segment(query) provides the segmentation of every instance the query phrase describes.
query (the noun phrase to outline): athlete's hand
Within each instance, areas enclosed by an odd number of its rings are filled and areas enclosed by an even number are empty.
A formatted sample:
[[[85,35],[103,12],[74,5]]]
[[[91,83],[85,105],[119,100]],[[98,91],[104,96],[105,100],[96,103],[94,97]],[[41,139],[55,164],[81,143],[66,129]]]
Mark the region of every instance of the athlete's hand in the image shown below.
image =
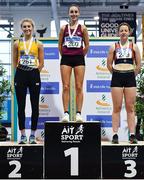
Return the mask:
[[[140,72],[140,69],[137,68],[135,68],[134,72],[136,77]]]
[[[41,72],[41,71],[44,66],[43,65],[39,65],[38,68],[39,72]]]

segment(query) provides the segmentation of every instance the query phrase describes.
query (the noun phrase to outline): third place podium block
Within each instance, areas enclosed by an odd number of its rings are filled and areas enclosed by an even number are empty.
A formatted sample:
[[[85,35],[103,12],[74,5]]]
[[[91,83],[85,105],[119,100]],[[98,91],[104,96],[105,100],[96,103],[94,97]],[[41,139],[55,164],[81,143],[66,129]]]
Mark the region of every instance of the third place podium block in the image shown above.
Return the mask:
[[[50,179],[99,179],[101,176],[101,143],[100,122],[89,122],[77,123],[71,122],[67,123],[57,122],[45,122],[45,143],[44,152],[45,160],[44,165],[45,169],[44,170],[45,178]]]
[[[122,143],[118,145],[102,145],[102,160],[103,178],[106,179],[144,179],[144,145],[140,145],[140,141],[139,144],[135,144],[131,145],[127,143]]]

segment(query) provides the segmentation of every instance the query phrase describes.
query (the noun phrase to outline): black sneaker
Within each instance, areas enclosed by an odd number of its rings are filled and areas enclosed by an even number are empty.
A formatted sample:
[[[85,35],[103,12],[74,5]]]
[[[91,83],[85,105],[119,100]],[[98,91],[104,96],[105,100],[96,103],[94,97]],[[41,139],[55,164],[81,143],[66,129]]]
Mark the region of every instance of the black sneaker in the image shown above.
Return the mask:
[[[136,135],[131,134],[133,135],[130,135],[129,142],[131,144],[137,144],[138,142],[135,136]]]
[[[119,143],[118,139],[118,135],[116,133],[114,136],[113,134],[112,143],[113,144],[118,144]]]

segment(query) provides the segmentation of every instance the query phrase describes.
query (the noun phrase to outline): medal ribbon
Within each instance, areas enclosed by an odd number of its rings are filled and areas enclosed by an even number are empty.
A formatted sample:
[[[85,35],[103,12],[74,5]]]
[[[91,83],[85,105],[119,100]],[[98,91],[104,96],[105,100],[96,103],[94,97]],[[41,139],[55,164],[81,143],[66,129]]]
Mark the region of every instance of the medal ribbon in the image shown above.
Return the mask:
[[[28,55],[32,45],[33,39],[33,37],[31,38],[29,44],[28,48],[26,48],[26,42],[24,37],[23,36],[24,48],[25,54]]]
[[[76,31],[79,24],[77,22],[77,25],[76,25],[74,30],[72,34],[71,33],[70,29],[70,25],[68,25],[68,29],[69,37],[72,39]]]
[[[125,47],[122,46],[121,42],[120,42],[120,47],[121,47],[122,55],[127,54],[129,50],[129,41],[127,42],[127,46]],[[125,48],[125,51],[124,51]],[[125,52],[125,53],[124,53]]]

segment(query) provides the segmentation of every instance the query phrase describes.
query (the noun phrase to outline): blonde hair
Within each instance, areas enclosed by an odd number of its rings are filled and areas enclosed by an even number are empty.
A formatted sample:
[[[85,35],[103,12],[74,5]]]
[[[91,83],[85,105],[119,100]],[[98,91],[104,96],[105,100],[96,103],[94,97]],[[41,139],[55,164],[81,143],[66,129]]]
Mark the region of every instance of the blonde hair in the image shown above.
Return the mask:
[[[28,22],[32,25],[33,29],[35,28],[35,24],[33,20],[29,18],[25,18],[21,20],[20,25],[22,29],[22,26],[24,22]]]

